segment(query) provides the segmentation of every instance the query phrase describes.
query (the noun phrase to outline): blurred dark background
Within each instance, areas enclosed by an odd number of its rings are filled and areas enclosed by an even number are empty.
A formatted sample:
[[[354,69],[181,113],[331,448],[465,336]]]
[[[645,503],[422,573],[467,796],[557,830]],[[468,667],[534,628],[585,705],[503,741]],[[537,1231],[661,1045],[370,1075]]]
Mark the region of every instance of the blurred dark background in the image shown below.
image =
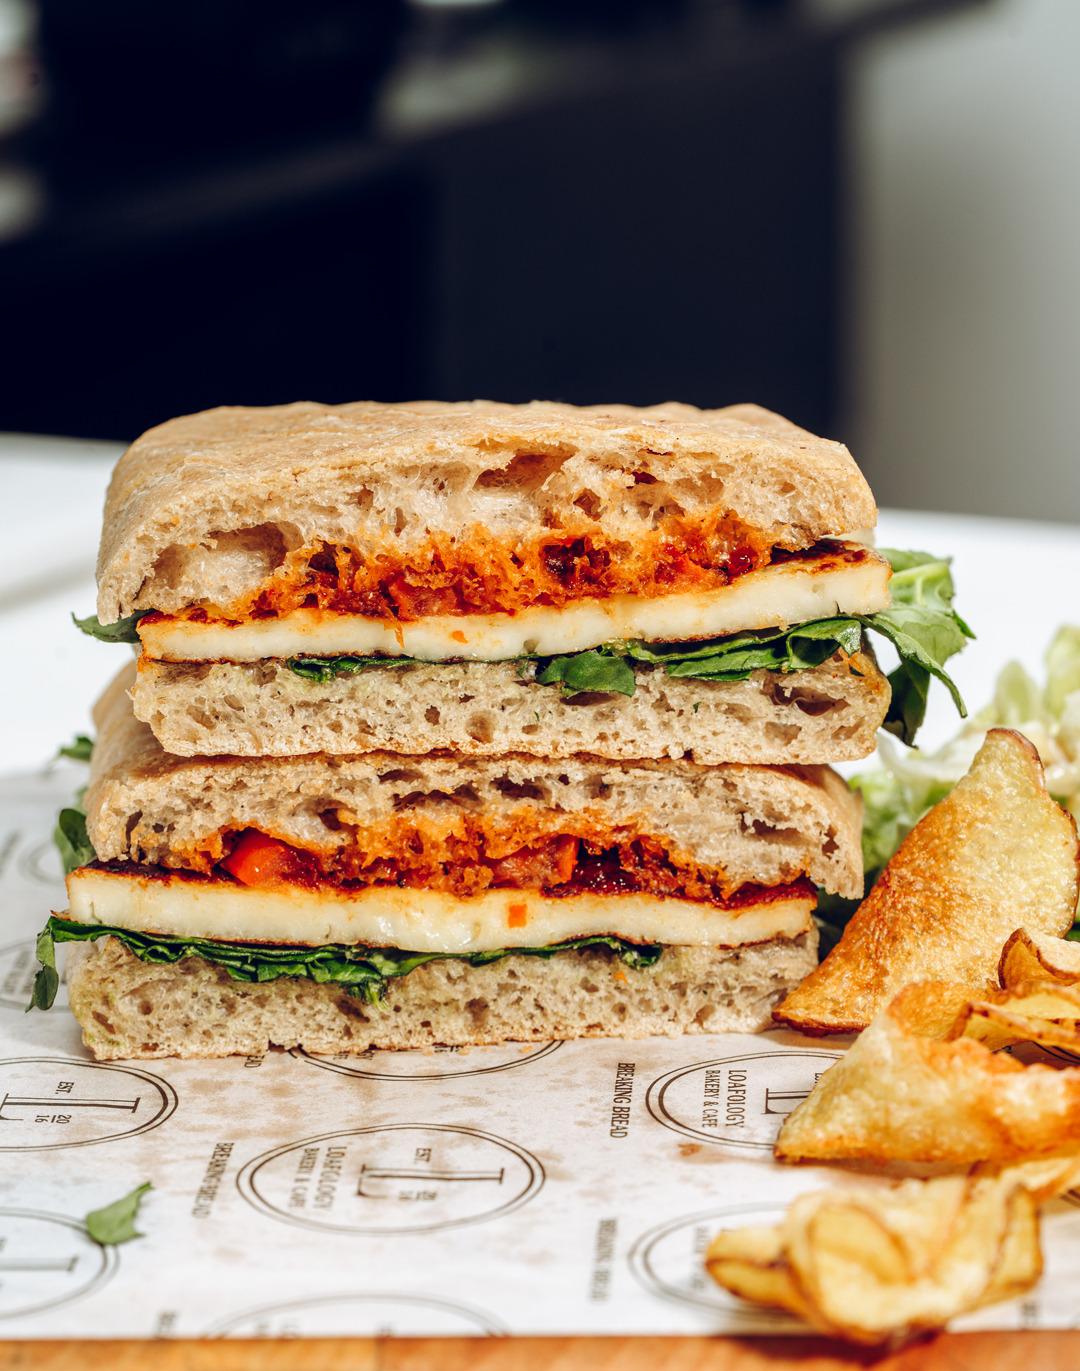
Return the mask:
[[[876,383],[851,320],[867,284],[852,181],[860,166],[860,66],[868,53],[996,8],[990,0],[428,0],[190,0],[182,5],[127,0],[0,0],[0,429],[125,439],[168,416],[220,403],[484,396],[648,403],[672,397],[710,406],[753,397],[820,431],[852,437]],[[890,435],[876,434],[877,457],[887,466]]]
[[[673,396],[707,405],[750,394],[821,429],[836,421],[843,174],[838,126],[846,45],[868,24],[917,18],[925,4],[854,5],[841,20],[808,15],[801,4],[619,0],[419,6],[385,0],[205,0],[167,6],[138,0],[42,0],[36,14],[41,116],[17,136],[18,152],[41,178],[45,212],[0,248],[7,356],[0,428],[124,438],[163,418],[224,401],[482,396],[647,402]]]

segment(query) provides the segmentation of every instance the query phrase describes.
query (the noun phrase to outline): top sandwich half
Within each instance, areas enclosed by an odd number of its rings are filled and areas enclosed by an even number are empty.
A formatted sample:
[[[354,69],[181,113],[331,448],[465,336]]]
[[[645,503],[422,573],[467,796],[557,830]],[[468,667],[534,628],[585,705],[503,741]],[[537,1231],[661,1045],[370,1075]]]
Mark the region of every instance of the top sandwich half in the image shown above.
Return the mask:
[[[676,403],[652,407],[359,402],[220,409],[167,422],[138,439],[117,465],[109,491],[98,568],[98,622],[106,636],[138,635],[143,653],[135,707],[168,747],[187,752],[352,751],[364,746],[422,751],[446,740],[388,738],[366,718],[348,727],[349,700],[332,702],[346,724],[337,746],[328,730],[290,728],[297,681],[321,684],[383,666],[501,664],[497,693],[535,682],[565,696],[633,695],[635,675],[655,667],[667,676],[734,682],[776,657],[779,670],[843,666],[855,656],[859,750],[816,756],[720,756],[706,746],[699,760],[813,761],[866,753],[888,696],[856,621],[889,607],[891,565],[864,542],[877,517],[873,496],[847,450],[751,404],[707,411]],[[213,696],[231,695],[235,726],[184,734],[168,704],[214,669]],[[531,743],[520,722],[465,731],[465,749],[558,750],[549,728]],[[434,674],[408,685],[430,723],[447,691],[461,696],[460,669],[452,684]],[[730,658],[733,635],[765,633],[768,649]],[[272,727],[250,726],[263,690],[275,700]],[[696,755],[692,741],[676,740],[677,750],[642,755]],[[789,628],[825,623],[793,646]],[[576,749],[604,751],[588,726]],[[624,736],[612,755],[634,755]],[[691,713],[689,701],[676,700],[676,714]]]
[[[674,403],[647,409],[487,403],[387,405],[363,402],[335,407],[306,403],[260,409],[221,409],[170,421],[142,436],[120,460],[109,491],[99,566],[99,618],[105,623],[145,610],[162,615],[141,628],[146,647],[162,658],[279,656],[295,650],[388,652],[437,658],[511,657],[532,646],[551,652],[575,650],[614,637],[684,637],[793,621],[827,602],[808,589],[824,575],[855,609],[883,608],[886,576],[870,553],[841,559],[819,543],[873,527],[877,513],[870,490],[847,451],[752,405],[707,412]],[[747,575],[765,572],[783,590],[769,607],[747,605],[734,619],[720,610]],[[807,577],[795,590],[792,563]]]

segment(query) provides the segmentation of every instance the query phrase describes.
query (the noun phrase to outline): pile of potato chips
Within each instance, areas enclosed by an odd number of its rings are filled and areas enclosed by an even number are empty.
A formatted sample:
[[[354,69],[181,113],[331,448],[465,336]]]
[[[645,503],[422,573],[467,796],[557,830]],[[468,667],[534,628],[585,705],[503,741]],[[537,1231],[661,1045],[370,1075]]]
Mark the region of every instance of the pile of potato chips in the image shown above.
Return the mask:
[[[1062,936],[1073,926],[1080,889],[1080,863],[1075,822],[1047,793],[1038,754],[1020,734],[992,729],[967,775],[904,841],[826,961],[775,1011],[777,1022],[812,1033],[864,1031],[781,1128],[774,1152],[780,1161],[923,1163],[965,1168],[964,1173],[902,1182],[890,1188],[817,1192],[796,1199],[780,1226],[722,1232],[708,1249],[707,1266],[714,1279],[741,1297],[790,1310],[821,1331],[873,1344],[943,1325],[951,1317],[1028,1289],[1041,1274],[1039,1206],[1080,1182],[1080,1067],[1026,1061],[1001,1049],[1027,1043],[1080,1054],[1080,946]]]

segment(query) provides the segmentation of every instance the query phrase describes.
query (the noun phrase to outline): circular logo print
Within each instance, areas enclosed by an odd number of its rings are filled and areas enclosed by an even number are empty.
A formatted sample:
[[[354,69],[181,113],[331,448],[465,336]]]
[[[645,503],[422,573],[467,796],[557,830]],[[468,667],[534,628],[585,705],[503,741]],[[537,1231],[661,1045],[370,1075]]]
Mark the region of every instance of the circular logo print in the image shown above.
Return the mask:
[[[756,1053],[699,1063],[674,1070],[650,1084],[645,1103],[652,1117],[665,1126],[692,1139],[726,1146],[762,1150],[771,1149],[784,1118],[810,1093],[820,1075],[843,1054],[832,1052],[788,1050]]]
[[[491,1219],[522,1206],[538,1192],[545,1178],[541,1162],[518,1145],[485,1132],[461,1126],[426,1124],[395,1124],[326,1134],[279,1147],[246,1163],[236,1180],[241,1193],[253,1206],[269,1216],[316,1230],[358,1234],[389,1234],[433,1231]]]
[[[400,1294],[363,1293],[332,1295],[277,1303],[226,1319],[208,1330],[207,1336],[249,1338],[356,1337],[500,1336],[506,1331],[486,1314],[457,1303],[431,1297]]]
[[[102,1285],[116,1269],[117,1257],[114,1247],[101,1247],[88,1238],[83,1224],[66,1217],[29,1210],[0,1209],[0,1319],[9,1319],[43,1312],[79,1299]]]
[[[32,938],[0,947],[0,1006],[23,1011],[29,1002],[33,982],[37,967],[35,943]]]
[[[767,1225],[779,1219],[786,1207],[782,1204],[760,1203],[713,1209],[672,1220],[648,1231],[635,1242],[628,1255],[631,1270],[640,1283],[655,1295],[758,1324],[781,1325],[795,1322],[778,1311],[765,1311],[749,1306],[717,1285],[704,1268],[705,1253],[712,1239],[723,1229],[753,1225]]]
[[[177,1094],[165,1080],[139,1069],[67,1058],[24,1057],[0,1060],[0,1151],[45,1150],[99,1143],[141,1133],[160,1124],[172,1114],[177,1104]]]
[[[324,1069],[364,1079],[413,1080],[471,1076],[512,1069],[548,1056],[563,1045],[556,1040],[532,1049],[511,1043],[487,1047],[436,1047],[431,1052],[383,1051],[373,1049],[356,1056],[317,1056],[300,1049],[293,1049],[292,1054]]]

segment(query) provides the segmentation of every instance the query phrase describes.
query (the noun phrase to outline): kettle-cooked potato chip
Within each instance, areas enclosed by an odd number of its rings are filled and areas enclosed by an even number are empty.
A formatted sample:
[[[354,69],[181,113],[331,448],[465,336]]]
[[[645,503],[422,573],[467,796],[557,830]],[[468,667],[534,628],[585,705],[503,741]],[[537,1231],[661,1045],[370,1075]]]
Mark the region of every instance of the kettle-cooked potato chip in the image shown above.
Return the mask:
[[[1029,1167],[969,1176],[903,1182],[886,1190],[826,1191],[799,1196],[775,1228],[726,1231],[717,1235],[706,1254],[706,1267],[717,1282],[743,1298],[791,1311],[821,1332],[862,1343],[877,1344],[941,1326],[959,1314],[1024,1292],[1040,1277],[1042,1265],[1038,1225],[1038,1203],[1071,1181],[1078,1170],[1075,1156],[1066,1163],[1042,1164],[1037,1177]]]
[[[1055,981],[1070,985],[1080,985],[1080,943],[1048,935],[1026,927],[1017,929],[1007,940],[999,958],[998,977],[1000,986],[1007,989],[1032,981]]]
[[[1015,931],[1006,942],[999,960],[1000,990],[974,1002],[963,1011],[949,1036],[974,1037],[994,1050],[1021,1042],[1032,1042],[1080,1053],[1080,944],[1022,928]]]
[[[987,1163],[979,1164],[968,1173],[975,1178],[998,1177],[1007,1177],[1022,1185],[1031,1192],[1039,1204],[1070,1191],[1080,1183],[1080,1150],[1067,1155],[1017,1163],[1002,1167]]]
[[[809,1321],[811,1314],[793,1279],[785,1257],[782,1228],[777,1227],[749,1227],[727,1230],[718,1235],[706,1254],[706,1266],[715,1280],[740,1298],[755,1303],[785,1309]]]
[[[1030,1042],[1080,1053],[1080,986],[1066,986],[1045,980],[1020,983],[1015,989],[995,992],[966,1006],[948,1034],[950,1038],[965,1037],[975,1039],[994,1051],[1022,1042]]]
[[[773,1011],[777,1022],[812,1034],[862,1030],[900,988],[915,981],[942,980],[965,983],[975,991],[991,988],[996,978],[998,948],[1021,921],[1036,935],[1061,935],[1072,925],[1078,897],[1078,853],[1075,821],[1048,795],[1037,751],[1014,730],[994,729],[989,732],[967,775],[908,835],[824,962]]]
[[[1026,1066],[1012,1056],[995,1053],[971,1036],[951,1036],[966,1033],[972,992],[947,982],[909,985],[879,1015],[839,1061],[823,1074],[808,1097],[785,1119],[774,1152],[781,1161],[856,1159],[964,1164],[986,1161],[1001,1163],[1073,1152],[1080,1137],[1080,1067],[1058,1068],[1037,1064]],[[1022,1012],[1013,1018],[1022,1025]]]

